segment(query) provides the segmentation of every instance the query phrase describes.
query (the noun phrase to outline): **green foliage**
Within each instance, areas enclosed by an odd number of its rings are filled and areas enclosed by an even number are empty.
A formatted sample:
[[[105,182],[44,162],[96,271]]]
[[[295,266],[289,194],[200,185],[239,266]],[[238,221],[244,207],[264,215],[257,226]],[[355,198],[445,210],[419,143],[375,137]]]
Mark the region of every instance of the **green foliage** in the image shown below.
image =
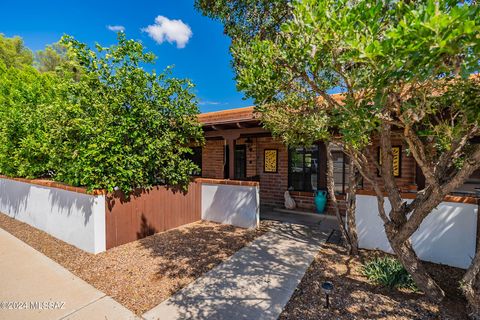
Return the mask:
[[[67,46],[59,42],[58,42],[51,45],[47,45],[44,50],[40,50],[35,53],[35,65],[37,69],[41,72],[51,72],[56,73],[60,76],[73,76],[74,80],[79,80],[81,76],[81,68],[79,64],[75,59],[74,54]]]
[[[274,1],[268,0],[240,0],[236,1],[222,0],[195,0],[195,8],[208,17],[222,21],[224,25],[224,32],[235,40],[241,39],[248,40],[256,36],[263,38],[273,38],[279,30],[279,26],[291,16],[291,11],[290,0],[278,0]]]
[[[147,188],[154,185],[163,184],[185,188],[190,179],[190,173],[199,169],[186,157],[191,152],[190,145],[201,143],[203,138],[201,127],[197,121],[198,110],[192,89],[193,85],[189,81],[171,77],[169,70],[159,74],[145,71],[142,66],[155,60],[154,54],[146,52],[140,43],[126,38],[120,32],[117,45],[107,48],[97,45],[95,52],[69,36],[64,37],[60,44],[68,53],[69,60],[77,65],[80,70],[74,70],[71,63],[54,63],[55,72],[41,73],[31,67],[19,69],[3,65],[0,69],[0,173],[12,176],[47,177],[75,186],[85,186],[92,189],[122,190],[128,192],[137,187]]]
[[[31,51],[27,48],[25,46],[22,39],[19,37],[8,38],[1,34],[0,35],[0,60],[8,67],[19,67],[23,65],[32,65],[33,61],[33,55]]]
[[[53,101],[55,94],[53,87],[58,79],[46,74],[41,74],[31,66],[25,66],[21,68],[6,67],[4,63],[0,60],[0,173],[11,176],[17,176],[33,178],[47,176],[49,172],[49,153],[47,115],[46,106]]]
[[[438,89],[434,81],[451,79],[460,76],[469,81],[468,75],[479,70],[480,42],[480,12],[478,4],[460,1],[430,0],[419,1],[341,0],[296,0],[289,6],[287,2],[278,3],[290,9],[283,19],[256,1],[205,1],[202,11],[224,22],[227,33],[233,37],[232,50],[238,88],[253,99],[263,114],[266,126],[286,141],[302,143],[310,139],[324,138],[333,128],[348,145],[359,150],[369,143],[372,135],[386,117],[393,117],[391,121],[408,122],[419,131],[427,127],[437,126],[435,132],[444,132],[435,118],[440,112],[432,102],[441,91],[457,89],[460,94],[462,87]],[[326,95],[333,90],[344,92],[346,100],[336,104],[326,100]],[[449,130],[469,130],[465,123],[449,121]],[[301,130],[285,124],[299,116],[305,124]],[[240,32],[255,20],[254,33]],[[260,12],[266,23],[254,19]],[[399,109],[395,104],[395,99],[403,106]],[[430,117],[423,117],[426,112]]]
[[[388,257],[377,257],[365,263],[362,267],[362,274],[374,283],[387,287],[391,289],[396,288],[406,288],[415,291],[417,290],[416,284],[400,262],[394,258]]]

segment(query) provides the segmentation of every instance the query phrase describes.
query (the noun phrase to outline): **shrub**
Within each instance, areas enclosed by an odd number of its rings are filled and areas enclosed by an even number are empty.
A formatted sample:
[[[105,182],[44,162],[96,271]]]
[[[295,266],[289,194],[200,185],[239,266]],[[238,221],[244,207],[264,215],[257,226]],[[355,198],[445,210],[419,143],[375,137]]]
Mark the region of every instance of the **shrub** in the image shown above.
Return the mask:
[[[31,178],[48,176],[50,170],[49,161],[48,129],[46,118],[48,114],[44,106],[51,104],[54,99],[54,84],[57,79],[51,75],[39,73],[36,69],[31,66],[25,65],[20,68],[8,67],[0,59],[0,174]]]
[[[200,144],[203,140],[203,132],[197,120],[198,108],[192,82],[172,77],[170,70],[160,73],[145,70],[146,65],[153,62],[155,58],[153,54],[145,51],[141,43],[127,39],[123,33],[119,33],[118,44],[107,48],[97,45],[95,50],[89,49],[86,45],[66,36],[60,42],[68,51],[70,59],[74,59],[74,68],[69,64],[58,65],[53,72],[41,73],[31,66],[9,67],[0,60],[0,174],[29,178],[46,177],[75,186],[83,186],[92,189],[120,190],[128,193],[136,188],[146,188],[161,184],[185,188],[190,180],[191,173],[199,169],[188,157],[191,144]]]
[[[363,265],[362,272],[369,280],[377,284],[385,286],[389,288],[407,288],[416,291],[417,289],[415,282],[402,265],[397,259],[390,257],[376,257]]]

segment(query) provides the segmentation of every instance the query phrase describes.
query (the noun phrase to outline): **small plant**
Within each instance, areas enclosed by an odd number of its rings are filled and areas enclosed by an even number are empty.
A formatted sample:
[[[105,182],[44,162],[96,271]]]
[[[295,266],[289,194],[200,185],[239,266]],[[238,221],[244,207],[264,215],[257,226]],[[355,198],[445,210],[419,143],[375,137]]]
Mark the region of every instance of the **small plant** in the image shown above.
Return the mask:
[[[362,272],[370,281],[391,288],[407,288],[416,291],[417,289],[415,282],[402,265],[397,259],[389,257],[376,257],[363,265]]]

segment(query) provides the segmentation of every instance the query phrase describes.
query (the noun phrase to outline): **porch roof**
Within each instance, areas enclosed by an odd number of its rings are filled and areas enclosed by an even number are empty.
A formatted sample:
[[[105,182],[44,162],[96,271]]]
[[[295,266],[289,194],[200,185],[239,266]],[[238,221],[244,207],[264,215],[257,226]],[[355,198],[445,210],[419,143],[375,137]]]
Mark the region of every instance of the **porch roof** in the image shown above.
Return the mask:
[[[254,110],[254,106],[248,106],[250,107],[245,107],[199,114],[198,119],[202,124],[205,131],[220,130],[251,128],[261,126],[260,114]],[[345,94],[339,93],[329,95],[335,100],[340,103],[342,102]]]
[[[259,115],[254,111],[254,106],[249,106],[251,107],[247,107],[204,113],[198,115],[198,119],[202,124],[205,131],[248,128],[259,127],[260,125]]]

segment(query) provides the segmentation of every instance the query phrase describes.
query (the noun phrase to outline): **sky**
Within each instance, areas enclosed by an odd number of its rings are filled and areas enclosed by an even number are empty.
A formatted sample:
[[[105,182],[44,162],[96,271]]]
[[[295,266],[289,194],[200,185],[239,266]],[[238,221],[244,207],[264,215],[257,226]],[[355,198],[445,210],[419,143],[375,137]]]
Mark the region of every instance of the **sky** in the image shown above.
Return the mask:
[[[156,54],[157,58],[154,68],[159,71],[170,65],[174,65],[173,74],[177,77],[190,79],[196,85],[195,92],[198,98],[200,111],[205,112],[237,108],[252,105],[252,101],[242,99],[244,95],[236,90],[233,71],[230,64],[231,58],[229,51],[229,38],[223,34],[223,28],[220,23],[203,16],[193,8],[193,0],[160,0],[152,1],[148,0],[112,1],[98,0],[66,1],[0,0],[0,32],[9,37],[18,35],[23,38],[27,47],[34,51],[43,49],[46,45],[58,41],[64,33],[73,36],[78,40],[92,46],[97,42],[105,47],[116,43],[116,32],[123,31],[127,37],[141,41],[148,50]]]

